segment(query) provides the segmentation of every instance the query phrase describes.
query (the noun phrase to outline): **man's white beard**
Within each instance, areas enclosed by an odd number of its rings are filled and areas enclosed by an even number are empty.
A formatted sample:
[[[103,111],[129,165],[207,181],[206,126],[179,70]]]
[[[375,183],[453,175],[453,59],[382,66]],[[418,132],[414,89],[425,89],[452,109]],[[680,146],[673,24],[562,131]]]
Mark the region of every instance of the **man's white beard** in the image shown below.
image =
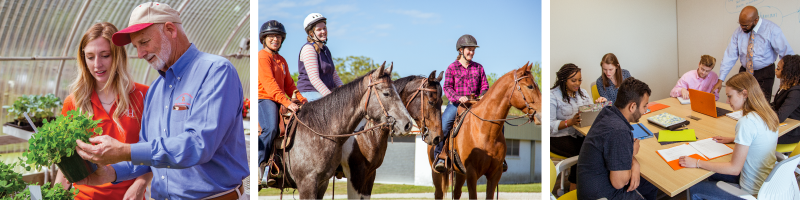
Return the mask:
[[[167,35],[162,35],[161,42],[161,48],[157,55],[155,55],[155,59],[156,59],[153,63],[149,63],[152,68],[156,70],[162,71],[166,71],[166,60],[170,55],[171,51],[171,44],[166,36]]]

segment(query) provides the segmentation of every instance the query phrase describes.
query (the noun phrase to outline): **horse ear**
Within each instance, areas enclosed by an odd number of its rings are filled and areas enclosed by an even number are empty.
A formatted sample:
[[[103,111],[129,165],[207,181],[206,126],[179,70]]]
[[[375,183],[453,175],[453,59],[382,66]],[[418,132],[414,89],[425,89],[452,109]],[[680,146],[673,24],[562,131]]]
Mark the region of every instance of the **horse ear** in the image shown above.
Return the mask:
[[[373,72],[372,77],[373,79],[377,79],[383,75],[384,72],[385,60],[383,64],[381,64],[381,65],[378,69]]]
[[[428,78],[428,81],[434,81],[436,77],[435,78],[436,72],[436,70],[435,70],[431,72]]]
[[[531,62],[529,60],[526,64],[527,68],[525,68],[525,71],[530,71],[532,68],[533,64],[529,63]]]
[[[443,80],[443,75],[445,71],[441,71],[436,79],[436,82],[441,82],[442,78]]]
[[[389,67],[385,69],[385,72],[384,73],[390,76],[391,76],[393,68],[393,62],[391,62]]]

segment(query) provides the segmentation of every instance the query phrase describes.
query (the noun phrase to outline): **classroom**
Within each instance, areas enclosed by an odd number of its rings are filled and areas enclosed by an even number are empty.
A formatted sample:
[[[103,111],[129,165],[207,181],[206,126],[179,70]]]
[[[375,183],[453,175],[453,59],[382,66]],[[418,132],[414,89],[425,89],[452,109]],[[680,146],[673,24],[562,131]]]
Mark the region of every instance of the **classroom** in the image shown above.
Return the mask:
[[[608,53],[612,53],[625,73],[620,73],[646,83],[650,90],[647,113],[639,117],[638,124],[632,123],[633,129],[646,129],[652,133],[680,129],[692,131],[693,137],[686,142],[696,140],[695,146],[715,146],[717,137],[738,138],[737,131],[740,127],[753,128],[737,124],[735,117],[727,117],[726,113],[714,113],[714,107],[741,114],[741,110],[729,103],[728,89],[736,90],[736,86],[725,86],[745,66],[738,60],[734,62],[726,76],[722,77],[723,60],[731,62],[725,55],[736,33],[743,34],[742,29],[750,18],[745,18],[744,25],[740,16],[749,5],[758,10],[750,30],[762,31],[766,25],[773,30],[781,30],[785,38],[770,37],[772,48],[776,53],[774,66],[754,66],[755,76],[765,73],[783,65],[778,63],[783,55],[796,55],[796,49],[800,47],[800,24],[799,1],[777,0],[730,1],[726,0],[704,1],[681,0],[659,1],[551,1],[550,8],[550,88],[556,88],[550,94],[550,138],[551,174],[560,174],[551,183],[557,182],[550,190],[552,199],[586,198],[586,191],[582,196],[580,184],[575,184],[583,173],[573,169],[589,158],[566,154],[584,154],[585,148],[596,143],[591,136],[590,128],[597,126],[603,112],[590,116],[580,107],[581,116],[573,119],[580,106],[595,103],[602,92],[604,71],[601,65]],[[656,199],[696,199],[704,194],[687,192],[692,188],[696,191],[712,176],[716,177],[715,172],[707,169],[685,168],[667,154],[694,143],[669,143],[651,135],[638,141],[634,151],[641,177],[654,187],[658,194]],[[724,81],[717,97],[708,93],[692,93],[691,103],[684,104],[669,94],[684,74],[700,69],[704,60],[713,60],[710,72]],[[797,143],[789,144],[778,144],[775,148],[774,170],[763,172],[769,174],[770,180],[757,183],[762,192],[756,194],[736,187],[724,189],[724,194],[744,198],[768,196],[782,186],[774,186],[777,172],[794,175],[790,157],[799,152],[794,151]],[[719,146],[730,148],[732,153],[719,152],[722,156],[706,156],[710,161],[695,161],[701,163],[734,163],[735,147],[744,145],[731,143]],[[648,119],[666,114],[682,119],[688,123],[680,128],[660,126]],[[775,133],[782,136],[800,126],[800,121],[788,118],[778,124]],[[770,105],[779,95],[781,80],[775,77],[770,92],[762,96]],[[559,82],[559,69],[579,70],[580,81],[568,79],[574,77],[565,75],[563,82]],[[586,97],[562,95],[561,90],[577,83],[581,89],[568,91],[582,91]],[[777,170],[785,158],[788,171]],[[783,176],[789,178],[796,189],[797,183],[793,176]],[[799,191],[789,191],[784,195],[798,195]],[[613,95],[617,100],[624,99],[615,91]],[[700,100],[706,94],[711,95],[705,102]],[[760,83],[764,78],[754,78],[755,83]],[[740,174],[746,177],[746,166]],[[732,97],[730,101],[737,102],[739,97]],[[746,51],[747,43],[738,51]],[[700,106],[700,102],[708,103],[707,107]],[[740,57],[736,54],[731,54],[734,60]],[[749,150],[756,151],[754,144]],[[712,111],[701,113],[706,108]],[[578,118],[593,120],[587,122]],[[640,191],[645,199],[650,199]],[[563,101],[568,98],[574,102]],[[745,181],[738,184],[750,184]]]

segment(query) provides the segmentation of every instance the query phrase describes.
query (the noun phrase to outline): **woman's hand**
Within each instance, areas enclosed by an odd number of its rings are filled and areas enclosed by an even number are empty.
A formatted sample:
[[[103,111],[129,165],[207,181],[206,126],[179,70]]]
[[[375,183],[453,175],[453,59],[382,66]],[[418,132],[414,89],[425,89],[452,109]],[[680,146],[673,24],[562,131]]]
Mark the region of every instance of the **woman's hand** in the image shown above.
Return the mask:
[[[580,113],[576,113],[568,122],[569,123],[568,126],[573,126],[581,123]]]
[[[460,103],[464,103],[468,101],[469,99],[465,96],[463,96],[458,99],[458,100]]]
[[[287,107],[287,108],[291,110],[296,112],[299,108],[299,106],[297,104],[293,103],[291,104]]]
[[[152,172],[150,172],[136,178],[134,182],[127,190],[123,198],[125,200],[140,200],[144,199],[144,194],[145,194],[148,183],[152,178]]]
[[[595,103],[599,103],[606,102],[607,100],[607,99],[603,97],[599,97],[596,101],[595,99]]]
[[[686,156],[682,156],[679,158],[679,162],[680,166],[690,168],[699,168],[698,163],[699,165],[699,161],[697,159]]]
[[[735,138],[729,137],[716,136],[712,137],[715,142],[726,144],[733,143],[734,139]]]

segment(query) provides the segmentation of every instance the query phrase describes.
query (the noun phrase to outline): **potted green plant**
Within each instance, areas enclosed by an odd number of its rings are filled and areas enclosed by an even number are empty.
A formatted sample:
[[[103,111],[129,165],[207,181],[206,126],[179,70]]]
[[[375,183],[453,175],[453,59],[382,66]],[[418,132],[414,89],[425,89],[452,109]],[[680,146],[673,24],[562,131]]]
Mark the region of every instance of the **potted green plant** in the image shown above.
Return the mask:
[[[4,124],[4,126],[11,127],[29,132],[33,132],[33,129],[25,118],[23,113],[27,113],[36,127],[40,127],[45,119],[50,120],[54,119],[54,109],[61,107],[62,103],[60,99],[53,94],[47,94],[45,95],[24,95],[17,98],[11,105],[3,106],[4,109],[7,109],[8,113],[7,115],[12,121]]]
[[[97,126],[102,120],[91,120],[93,116],[87,116],[78,111],[68,111],[65,116],[61,116],[52,121],[45,120],[43,126],[28,140],[29,144],[28,151],[23,152],[23,156],[27,158],[27,163],[35,167],[48,166],[55,164],[59,167],[66,178],[71,182],[76,182],[83,179],[96,170],[96,165],[81,158],[76,152],[77,145],[76,140],[87,141],[92,136],[102,134],[102,128]]]
[[[78,189],[74,187],[69,190],[65,190],[60,183],[57,183],[52,186],[46,185],[48,186],[42,186],[41,189],[42,199],[51,200],[70,200],[74,199],[76,195],[79,191]],[[0,196],[0,200],[28,200],[32,199],[31,196],[30,188],[25,188],[22,192],[18,193],[12,197],[11,195],[7,196]]]
[[[0,197],[4,198],[6,197],[10,197],[15,194],[25,189],[26,185],[22,178],[22,174],[18,173],[13,170],[18,163],[15,163],[8,165],[4,163],[0,162]]]

